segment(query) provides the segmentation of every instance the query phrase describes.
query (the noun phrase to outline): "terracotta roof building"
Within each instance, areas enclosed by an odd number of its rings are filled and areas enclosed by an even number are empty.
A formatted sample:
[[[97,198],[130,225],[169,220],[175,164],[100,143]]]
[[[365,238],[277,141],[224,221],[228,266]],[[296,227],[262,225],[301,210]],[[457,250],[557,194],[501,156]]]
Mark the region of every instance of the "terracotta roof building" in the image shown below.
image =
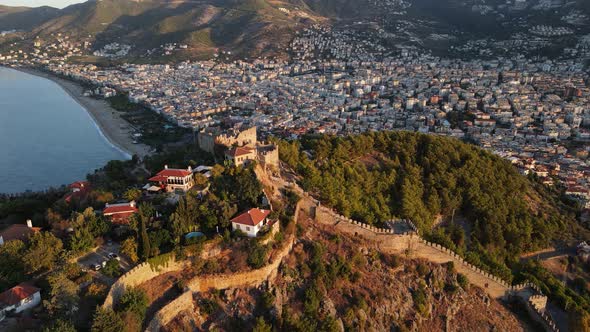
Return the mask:
[[[225,152],[225,159],[230,161],[237,167],[244,165],[253,160],[256,160],[257,154],[255,149],[248,147],[235,147],[230,149]]]
[[[154,182],[158,184],[162,189],[166,189],[167,192],[173,192],[179,190],[186,192],[191,189],[194,185],[193,172],[190,166],[186,169],[171,169],[166,165],[164,170],[163,170],[158,173],[153,177],[149,179],[150,182]]]
[[[40,228],[32,226],[31,220],[27,220],[27,225],[19,224],[14,224],[1,231],[0,232],[0,245],[2,245],[6,242],[14,240],[18,240],[25,241],[32,235],[40,231]]]
[[[103,215],[109,217],[113,224],[129,224],[129,218],[134,214],[138,212],[135,201],[132,201],[127,203],[113,204],[107,204],[103,211]]]
[[[251,237],[255,237],[263,226],[267,225],[267,218],[271,211],[257,208],[253,208],[237,216],[231,220],[233,230],[240,230],[244,232]]]
[[[26,283],[22,283],[0,294],[0,320],[2,320],[7,312],[19,313],[27,309],[35,307],[41,302],[40,289]]]

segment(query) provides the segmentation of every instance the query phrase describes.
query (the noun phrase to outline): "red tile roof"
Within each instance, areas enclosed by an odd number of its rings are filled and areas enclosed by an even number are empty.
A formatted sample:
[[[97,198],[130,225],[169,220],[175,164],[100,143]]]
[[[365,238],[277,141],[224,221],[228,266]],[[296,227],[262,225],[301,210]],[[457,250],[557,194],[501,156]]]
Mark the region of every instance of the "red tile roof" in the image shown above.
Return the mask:
[[[134,206],[131,206],[131,202],[126,204],[119,204],[107,206],[103,211],[103,215],[107,216],[126,213],[135,213],[139,210]]]
[[[227,155],[231,157],[237,157],[246,155],[250,154],[254,152],[254,149],[247,147],[236,147],[227,151],[226,154]]]
[[[192,174],[192,172],[186,169],[165,169],[157,173],[157,175],[149,179],[149,181],[156,182],[164,182],[166,181],[168,177],[184,177],[188,176]]]
[[[0,302],[9,305],[13,305],[17,304],[21,301],[40,291],[40,289],[26,283],[22,283],[0,294]]]
[[[70,184],[69,187],[71,189],[81,189],[90,187],[90,183],[87,181],[77,181],[75,182]]]
[[[19,224],[13,224],[0,232],[0,236],[3,238],[4,242],[15,240],[21,240],[23,241],[28,239],[28,237],[37,232],[41,229],[37,227],[28,227],[27,225]]]
[[[256,208],[254,208],[239,215],[231,220],[231,222],[240,224],[244,225],[255,226],[264,220],[270,214],[270,210],[263,210]]]

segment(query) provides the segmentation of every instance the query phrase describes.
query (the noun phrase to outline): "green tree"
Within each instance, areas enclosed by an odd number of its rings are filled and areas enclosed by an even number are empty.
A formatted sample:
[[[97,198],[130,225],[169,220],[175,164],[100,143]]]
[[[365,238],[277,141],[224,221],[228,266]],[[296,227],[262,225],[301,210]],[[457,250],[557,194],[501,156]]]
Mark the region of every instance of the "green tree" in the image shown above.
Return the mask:
[[[140,255],[143,260],[144,260],[148,259],[151,255],[152,251],[151,247],[150,240],[147,230],[147,228],[143,219],[141,219],[140,243],[141,244],[140,249]]]
[[[138,288],[128,288],[125,292],[121,298],[120,303],[118,307],[118,312],[129,312],[137,316],[140,322],[144,320],[149,301],[146,293],[142,290]]]
[[[102,273],[110,277],[116,277],[120,276],[120,265],[118,260],[114,259],[110,259],[102,270]]]
[[[138,201],[142,194],[142,192],[140,189],[134,188],[129,188],[123,195],[123,197],[128,201]]]
[[[32,272],[37,272],[46,269],[51,269],[55,263],[62,251],[63,246],[62,241],[49,232],[38,232],[31,237],[29,247],[24,254],[23,259],[27,271]]]
[[[124,255],[125,255],[134,263],[135,263],[139,260],[138,253],[138,249],[137,244],[134,238],[130,237],[125,240],[121,243],[120,252]]]
[[[45,327],[42,331],[45,332],[75,332],[77,331],[75,327],[72,322],[68,320],[58,319],[55,321],[50,325]]]
[[[0,289],[6,289],[14,285],[24,281],[25,271],[25,267],[22,260],[23,255],[25,251],[25,244],[19,240],[13,240],[7,242],[0,246],[0,269]]]
[[[211,171],[211,174],[213,178],[217,178],[221,176],[224,172],[225,171],[224,167],[218,164],[216,164],[212,167]]]
[[[272,332],[272,327],[270,324],[266,323],[265,319],[261,316],[260,316],[256,318],[256,324],[253,329],[253,332]]]
[[[138,216],[140,224],[140,231],[139,235],[140,249],[139,253],[142,259],[146,259],[151,257],[152,251],[150,240],[147,230],[147,225],[152,223],[155,210],[151,204],[145,203],[139,206],[139,211]]]
[[[104,309],[99,306],[96,311],[94,317],[91,329],[91,332],[119,332],[124,331],[126,327],[123,321],[120,316],[111,309]]]
[[[72,319],[78,310],[79,297],[78,294],[78,285],[66,277],[65,273],[59,271],[49,275],[47,279],[50,287],[49,300],[44,300],[44,306],[53,317],[65,317]]]
[[[180,240],[181,236],[188,232],[196,230],[198,227],[197,223],[199,214],[197,204],[194,198],[190,196],[185,197],[180,199],[176,209],[174,213],[170,216],[172,230],[174,235],[173,239],[176,244],[178,244]]]
[[[83,253],[89,251],[95,244],[95,240],[87,226],[82,226],[75,229],[73,234],[71,234],[68,243],[69,248],[72,252],[77,253]]]
[[[266,246],[260,245],[256,243],[255,244],[251,246],[248,256],[247,261],[248,263],[251,267],[256,269],[262,267],[266,262],[268,251]]]
[[[195,173],[194,177],[195,185],[197,188],[202,189],[206,187],[208,183],[208,181],[207,177],[200,173]]]

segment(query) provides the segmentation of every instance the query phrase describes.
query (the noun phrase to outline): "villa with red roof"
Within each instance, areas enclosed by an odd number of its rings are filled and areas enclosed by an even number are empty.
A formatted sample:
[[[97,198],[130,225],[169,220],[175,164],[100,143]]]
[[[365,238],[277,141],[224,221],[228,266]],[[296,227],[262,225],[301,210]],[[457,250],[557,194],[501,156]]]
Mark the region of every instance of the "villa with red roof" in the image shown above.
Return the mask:
[[[134,214],[138,212],[135,201],[132,201],[127,203],[111,204],[107,203],[105,208],[103,211],[103,215],[109,218],[113,224],[121,225],[129,223],[129,218]]]
[[[91,188],[90,183],[87,181],[78,181],[69,185],[69,190],[70,188],[71,192],[67,194],[64,198],[67,203],[68,203],[72,202],[70,201],[75,198],[80,199],[86,196],[90,190]]]
[[[17,314],[23,311],[35,307],[41,303],[40,289],[26,283],[22,283],[0,294],[0,322],[9,313],[13,313]]]
[[[28,219],[26,225],[22,224],[14,224],[1,231],[0,232],[0,245],[2,245],[6,242],[14,240],[18,240],[25,241],[31,236],[36,233],[40,231],[40,228],[32,226],[32,221]]]
[[[182,191],[185,192],[189,191],[194,185],[194,181],[192,168],[190,166],[186,169],[170,169],[166,164],[165,168],[153,177],[148,180],[157,184],[160,188],[164,189],[168,192]]]
[[[253,208],[239,215],[231,220],[233,230],[240,230],[247,234],[250,237],[256,237],[258,233],[267,223],[267,218],[271,211],[257,208]]]

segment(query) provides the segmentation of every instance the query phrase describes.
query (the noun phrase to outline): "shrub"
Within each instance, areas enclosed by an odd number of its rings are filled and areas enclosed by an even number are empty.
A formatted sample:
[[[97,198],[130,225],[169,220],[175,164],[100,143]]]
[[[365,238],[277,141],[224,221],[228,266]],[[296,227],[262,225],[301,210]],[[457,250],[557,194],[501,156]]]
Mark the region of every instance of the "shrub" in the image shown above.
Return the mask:
[[[455,272],[455,268],[454,263],[453,261],[450,261],[445,264],[448,271],[448,272],[453,273]]]
[[[218,303],[212,300],[208,299],[202,299],[199,303],[199,305],[200,311],[208,315],[210,315],[216,312],[219,308],[219,307]]]
[[[453,283],[446,283],[444,287],[444,290],[449,293],[451,294],[455,294],[458,290],[459,289],[457,285]]]
[[[125,325],[123,321],[119,315],[110,309],[103,309],[98,307],[94,317],[92,325],[91,332],[117,332],[125,330]]]
[[[469,286],[469,282],[466,276],[460,273],[458,274],[457,275],[457,281],[459,285],[462,288],[466,290],[467,290]]]
[[[427,309],[428,302],[427,295],[426,293],[424,284],[421,283],[419,287],[412,292],[412,296],[414,303],[414,307],[419,314],[423,315],[423,316],[427,314],[428,308]]]
[[[201,272],[204,274],[213,274],[217,272],[219,268],[219,265],[217,261],[212,259],[205,261],[201,269]]]
[[[119,261],[115,259],[110,259],[106,264],[102,271],[103,274],[112,278],[120,276],[121,272],[120,268]]]
[[[95,282],[89,285],[86,291],[86,296],[95,299],[99,299],[105,296],[107,292],[107,288],[105,284]]]
[[[256,269],[261,267],[266,263],[266,259],[268,251],[266,247],[256,244],[250,250],[248,254],[247,263],[248,261],[249,266]]]
[[[168,253],[164,254],[153,257],[148,259],[147,262],[149,263],[150,267],[153,271],[159,271],[161,267],[163,267],[167,266],[170,260],[174,259],[174,255],[173,251]]]
[[[419,263],[416,268],[416,270],[421,277],[423,277],[430,273],[430,269],[426,263]]]
[[[118,308],[120,312],[129,312],[134,314],[138,319],[141,323],[144,320],[149,301],[146,293],[142,290],[138,288],[131,288],[127,289],[121,298]]]

